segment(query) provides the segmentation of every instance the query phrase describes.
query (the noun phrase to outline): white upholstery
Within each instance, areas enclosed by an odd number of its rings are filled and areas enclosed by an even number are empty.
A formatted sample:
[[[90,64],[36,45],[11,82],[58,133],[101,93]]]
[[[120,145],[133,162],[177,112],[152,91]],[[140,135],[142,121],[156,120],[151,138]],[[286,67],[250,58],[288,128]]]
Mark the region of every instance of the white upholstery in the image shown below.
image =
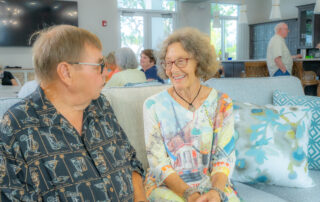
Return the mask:
[[[39,84],[38,83],[36,80],[31,80],[33,81],[27,81],[21,88],[18,94],[18,97],[21,98],[27,97],[29,95],[33,92],[35,91]]]
[[[107,99],[109,100],[122,127],[126,133],[131,143],[136,149],[138,158],[141,160],[145,168],[148,167],[145,148],[143,125],[143,112],[142,112],[144,100],[150,96],[168,88],[170,85],[161,85],[157,86],[128,87],[110,88],[106,88],[102,93],[106,95]],[[262,77],[258,78],[227,78],[211,79],[206,82],[206,84],[228,94],[232,99],[245,102],[249,102],[262,105],[272,103],[272,94],[274,90],[279,89],[292,95],[304,95],[300,80],[295,77]],[[244,201],[253,202],[279,202],[288,201],[292,202],[311,201],[320,201],[319,198],[313,188],[309,189],[299,189],[271,186],[264,186],[261,188],[257,185],[247,185],[240,183],[234,183]],[[316,184],[320,183],[320,171],[314,171],[312,176]],[[316,188],[319,190],[319,184]],[[308,197],[309,200],[303,200]],[[264,191],[266,188],[267,192]],[[293,196],[291,195],[297,193]]]
[[[106,88],[102,92],[110,102],[120,124],[126,133],[131,143],[136,149],[138,158],[141,160],[145,168],[148,166],[145,149],[143,126],[143,103],[145,99],[154,94],[166,89],[170,85],[160,85],[158,86],[128,87]],[[301,85],[300,80],[294,77],[261,77],[259,78],[235,78],[213,79],[207,81],[207,85],[211,86],[230,95],[232,99],[260,104],[268,104],[272,103],[272,92],[277,89],[287,92],[292,95],[304,95]],[[317,186],[313,188],[301,189],[262,185],[247,185],[240,183],[234,183],[239,192],[241,197],[247,202],[281,202],[286,201],[293,202],[312,201],[320,201],[319,189],[320,191],[320,171],[312,171],[311,175]],[[0,99],[0,118],[8,107],[20,100],[12,98],[10,99]]]
[[[220,91],[225,92],[233,99],[238,101],[254,103],[259,105],[272,104],[272,97],[273,91],[277,89],[286,92],[290,95],[305,95],[300,81],[298,78],[291,76],[282,76],[280,77],[275,77],[237,78],[220,78],[218,79],[214,78],[207,81],[206,84]]]

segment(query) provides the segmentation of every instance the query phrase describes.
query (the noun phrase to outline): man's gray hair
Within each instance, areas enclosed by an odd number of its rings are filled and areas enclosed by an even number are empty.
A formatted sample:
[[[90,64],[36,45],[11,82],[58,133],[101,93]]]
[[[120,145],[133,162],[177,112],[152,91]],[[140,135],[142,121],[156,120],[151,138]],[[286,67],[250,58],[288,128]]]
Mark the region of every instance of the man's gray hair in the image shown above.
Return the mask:
[[[287,24],[283,22],[281,22],[277,24],[274,28],[274,32],[277,33],[278,33],[279,30],[285,25]]]
[[[127,69],[136,69],[138,66],[138,64],[135,53],[132,50],[132,49],[125,47],[126,48],[121,48],[116,51],[115,54],[116,59],[116,63],[120,68],[124,70]]]

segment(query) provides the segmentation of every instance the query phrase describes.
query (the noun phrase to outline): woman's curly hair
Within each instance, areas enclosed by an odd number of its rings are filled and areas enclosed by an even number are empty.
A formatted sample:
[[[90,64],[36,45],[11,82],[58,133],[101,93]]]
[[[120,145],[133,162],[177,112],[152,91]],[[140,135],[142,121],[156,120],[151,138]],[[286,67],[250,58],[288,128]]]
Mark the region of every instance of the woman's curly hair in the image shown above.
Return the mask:
[[[163,80],[168,78],[162,65],[164,63],[167,52],[168,47],[172,44],[177,42],[181,44],[185,51],[192,55],[193,58],[197,61],[196,76],[204,81],[209,79],[213,77],[218,70],[220,65],[217,59],[214,47],[211,45],[209,36],[205,34],[194,28],[187,27],[177,30],[170,35],[168,37],[163,43],[160,51],[158,56],[159,60],[158,65],[158,74]]]

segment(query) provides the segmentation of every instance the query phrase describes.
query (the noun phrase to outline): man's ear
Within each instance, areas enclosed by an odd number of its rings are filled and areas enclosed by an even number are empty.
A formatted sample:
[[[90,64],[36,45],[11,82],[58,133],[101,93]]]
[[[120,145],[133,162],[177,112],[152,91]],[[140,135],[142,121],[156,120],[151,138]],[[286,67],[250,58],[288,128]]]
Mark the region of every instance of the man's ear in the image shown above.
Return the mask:
[[[64,62],[60,62],[57,66],[57,73],[58,77],[61,81],[67,85],[71,85],[72,81],[72,74],[71,70],[72,72],[71,65],[68,63]]]

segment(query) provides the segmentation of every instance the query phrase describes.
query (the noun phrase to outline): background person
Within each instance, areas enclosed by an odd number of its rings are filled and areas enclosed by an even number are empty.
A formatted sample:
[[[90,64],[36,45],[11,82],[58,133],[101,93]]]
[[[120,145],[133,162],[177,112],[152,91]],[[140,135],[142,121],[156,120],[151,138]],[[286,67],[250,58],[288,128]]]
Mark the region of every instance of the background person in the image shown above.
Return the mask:
[[[156,80],[162,83],[164,83],[163,79],[160,78],[157,73],[157,68],[155,64],[156,64],[156,58],[153,50],[151,49],[146,49],[142,51],[140,57],[140,65],[142,68],[142,70],[145,74],[148,81]]]
[[[145,82],[147,81],[144,73],[137,69],[138,68],[138,64],[135,53],[130,48],[124,47],[126,48],[122,48],[118,49],[115,53],[116,61],[117,66],[119,67],[121,71],[113,75],[106,85],[106,87],[119,87],[124,86],[128,84],[140,83]]]
[[[36,76],[41,85],[29,96],[13,106],[6,112],[0,125],[0,161],[1,165],[0,186],[0,198],[4,201],[70,201],[74,200],[85,201],[146,201],[144,193],[141,176],[143,172],[141,164],[136,157],[134,148],[130,144],[126,135],[119,125],[110,105],[104,96],[99,93],[104,86],[106,74],[101,43],[97,36],[83,29],[68,25],[60,25],[41,32],[33,45],[33,56]]]
[[[228,95],[218,92],[214,89],[201,84],[201,80],[206,80],[215,74],[219,67],[214,48],[210,44],[209,37],[192,28],[184,28],[173,33],[165,40],[162,46],[159,59],[163,62],[162,71],[171,82],[173,86],[147,99],[144,104],[144,123],[146,150],[150,169],[146,178],[145,186],[149,201],[227,201],[239,201],[230,181],[235,162],[234,139],[234,125],[232,101]]]
[[[109,53],[106,57],[106,63],[107,73],[106,82],[108,82],[114,74],[120,71],[119,67],[116,64],[115,52],[113,51]]]
[[[0,68],[0,73],[1,85],[9,85],[18,86],[18,84],[11,72],[5,71],[3,71],[3,67],[1,65]]]
[[[287,37],[289,30],[287,24],[286,24],[282,22],[282,23],[277,24],[274,29],[275,31],[275,35],[270,39],[267,50],[267,64],[270,76],[282,76],[291,75],[293,62],[293,58],[302,58],[302,55],[298,54],[298,55],[291,56],[290,52],[288,49],[284,39]]]

